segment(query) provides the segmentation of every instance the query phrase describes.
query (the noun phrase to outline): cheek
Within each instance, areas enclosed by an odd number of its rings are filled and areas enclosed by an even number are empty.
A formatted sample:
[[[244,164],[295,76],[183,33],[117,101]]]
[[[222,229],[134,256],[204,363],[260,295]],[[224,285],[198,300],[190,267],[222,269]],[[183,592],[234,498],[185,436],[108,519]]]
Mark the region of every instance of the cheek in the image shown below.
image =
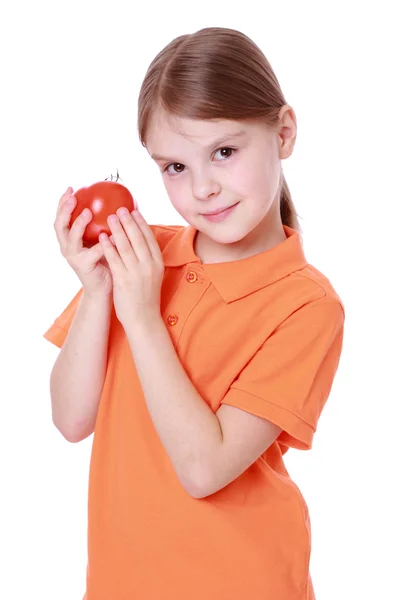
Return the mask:
[[[260,190],[265,189],[266,181],[267,179],[265,166],[263,166],[260,160],[247,160],[240,163],[238,163],[232,171],[229,178],[229,182],[227,182],[226,187],[231,187],[237,194],[245,196],[251,196],[253,197],[260,193]]]
[[[177,182],[172,182],[164,181],[164,185],[170,201],[173,206],[180,214],[184,214],[186,207],[186,211],[188,207],[188,196],[189,192],[186,190],[186,186]]]
[[[243,164],[235,177],[236,182],[242,180],[242,186],[245,191],[255,197],[262,195],[264,197],[267,192],[267,196],[274,189],[276,180],[279,180],[279,170],[268,158],[258,155]]]

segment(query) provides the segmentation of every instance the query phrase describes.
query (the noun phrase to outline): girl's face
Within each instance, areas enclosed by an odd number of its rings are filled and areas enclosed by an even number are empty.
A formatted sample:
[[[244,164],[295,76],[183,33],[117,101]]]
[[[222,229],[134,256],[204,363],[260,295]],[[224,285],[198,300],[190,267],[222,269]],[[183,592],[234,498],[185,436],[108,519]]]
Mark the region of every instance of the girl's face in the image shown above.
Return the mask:
[[[197,250],[202,248],[203,256],[196,252],[203,261],[218,262],[243,258],[264,250],[286,239],[282,226],[279,207],[279,187],[281,171],[281,159],[290,155],[294,143],[295,131],[289,127],[290,136],[271,131],[263,124],[251,122],[223,120],[195,120],[173,117],[159,110],[154,117],[149,128],[146,144],[148,151],[159,167],[167,193],[174,207],[184,220],[199,231],[196,240]],[[232,206],[238,204],[223,221],[213,222],[205,218],[202,214]]]

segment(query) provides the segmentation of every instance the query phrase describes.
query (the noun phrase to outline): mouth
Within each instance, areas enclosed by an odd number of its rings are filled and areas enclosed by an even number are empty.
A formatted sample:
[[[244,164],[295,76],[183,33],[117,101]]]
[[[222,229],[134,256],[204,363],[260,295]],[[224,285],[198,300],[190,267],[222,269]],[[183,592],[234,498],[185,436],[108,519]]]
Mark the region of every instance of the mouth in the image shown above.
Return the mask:
[[[241,202],[237,202],[237,203],[228,207],[224,209],[219,210],[218,212],[203,214],[202,216],[207,220],[214,223],[220,222],[225,220],[233,213],[234,209]]]
[[[239,203],[237,203],[235,204],[230,206],[224,207],[226,208],[217,209],[217,210],[212,212],[202,213],[203,216],[216,215],[221,213],[222,212],[231,208],[237,204]]]

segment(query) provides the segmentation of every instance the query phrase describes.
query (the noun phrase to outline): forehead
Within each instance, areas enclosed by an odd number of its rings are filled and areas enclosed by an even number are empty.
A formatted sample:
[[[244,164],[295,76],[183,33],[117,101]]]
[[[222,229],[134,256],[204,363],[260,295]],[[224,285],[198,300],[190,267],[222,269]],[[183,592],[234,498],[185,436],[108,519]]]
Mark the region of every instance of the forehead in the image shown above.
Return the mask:
[[[236,134],[242,131],[249,132],[254,126],[247,122],[222,119],[215,119],[205,120],[184,118],[171,115],[157,110],[153,116],[149,125],[147,136],[146,145],[150,153],[152,154],[161,152],[166,146],[170,147],[174,143],[193,145],[207,146],[223,136],[230,134]]]

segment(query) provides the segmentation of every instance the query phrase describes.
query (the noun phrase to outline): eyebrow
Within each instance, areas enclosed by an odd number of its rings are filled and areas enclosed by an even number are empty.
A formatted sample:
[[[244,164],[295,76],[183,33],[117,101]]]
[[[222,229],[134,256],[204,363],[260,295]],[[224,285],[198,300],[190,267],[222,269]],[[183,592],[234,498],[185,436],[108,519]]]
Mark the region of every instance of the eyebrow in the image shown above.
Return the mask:
[[[206,149],[210,149],[223,143],[227,141],[227,140],[234,139],[240,137],[242,137],[247,132],[245,130],[241,130],[241,131],[234,133],[227,134],[223,136],[208,146]],[[171,158],[162,156],[155,153],[150,156],[156,161],[161,161],[166,160],[164,161],[174,160]]]

